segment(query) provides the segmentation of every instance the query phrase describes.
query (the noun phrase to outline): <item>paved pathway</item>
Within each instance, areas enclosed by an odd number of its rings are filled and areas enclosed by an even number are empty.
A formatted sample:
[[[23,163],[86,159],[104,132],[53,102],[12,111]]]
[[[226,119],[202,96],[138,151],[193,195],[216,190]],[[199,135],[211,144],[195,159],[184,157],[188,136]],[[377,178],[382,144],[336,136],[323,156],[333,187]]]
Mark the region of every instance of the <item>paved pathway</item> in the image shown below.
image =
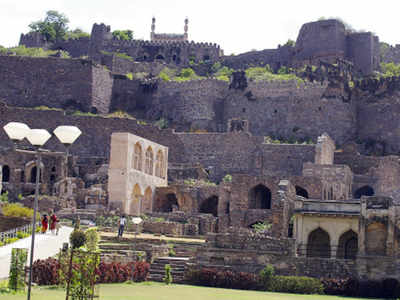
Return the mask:
[[[44,259],[54,255],[58,253],[63,243],[69,241],[69,236],[73,229],[73,228],[62,226],[60,230],[58,235],[52,235],[49,231],[45,234],[37,233],[35,236],[35,243],[34,260],[40,259]],[[31,243],[31,237],[27,237],[29,238],[22,239],[14,243],[1,247],[0,248],[0,279],[8,278],[11,256],[11,248],[26,248],[30,249]],[[29,264],[29,254],[28,259],[27,264]]]

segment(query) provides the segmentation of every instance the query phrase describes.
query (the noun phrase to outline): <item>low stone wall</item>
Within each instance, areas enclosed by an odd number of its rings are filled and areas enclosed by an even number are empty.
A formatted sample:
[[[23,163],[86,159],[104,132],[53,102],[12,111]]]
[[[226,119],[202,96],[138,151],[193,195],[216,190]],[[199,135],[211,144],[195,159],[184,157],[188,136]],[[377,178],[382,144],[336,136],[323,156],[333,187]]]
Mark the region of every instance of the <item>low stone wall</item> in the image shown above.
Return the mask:
[[[197,250],[195,259],[193,261],[196,267],[212,267],[220,269],[227,269],[246,272],[257,273],[268,264],[274,265],[276,275],[286,275],[307,276],[319,278],[346,278],[353,277],[363,279],[376,279],[395,278],[400,280],[400,258],[391,257],[387,256],[383,257],[374,256],[364,257],[359,256],[356,260],[309,257],[299,257],[294,254],[294,239],[277,239],[255,234],[255,235],[239,233],[235,235],[226,233],[222,234],[211,234],[207,236],[207,243],[201,248]]]
[[[145,221],[144,220],[142,229],[144,232],[148,232],[158,234],[179,235],[183,235],[184,233],[184,224],[180,223],[172,222],[159,222]]]

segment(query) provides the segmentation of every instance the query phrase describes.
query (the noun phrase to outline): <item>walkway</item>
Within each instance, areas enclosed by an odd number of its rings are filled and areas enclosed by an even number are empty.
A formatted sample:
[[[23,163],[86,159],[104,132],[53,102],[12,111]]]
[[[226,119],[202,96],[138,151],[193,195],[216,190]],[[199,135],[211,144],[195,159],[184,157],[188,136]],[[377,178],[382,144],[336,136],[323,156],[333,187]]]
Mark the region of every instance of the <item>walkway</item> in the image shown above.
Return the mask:
[[[54,255],[58,253],[63,243],[69,241],[69,236],[73,229],[73,228],[62,226],[60,230],[58,235],[52,235],[49,231],[45,234],[36,233],[35,238],[35,243],[34,260],[40,259],[44,259]],[[0,248],[0,279],[8,278],[11,256],[11,248],[26,248],[30,249],[31,241],[31,237],[27,237],[29,238],[22,239],[14,243],[1,247]],[[27,264],[29,264],[29,254],[28,259]]]

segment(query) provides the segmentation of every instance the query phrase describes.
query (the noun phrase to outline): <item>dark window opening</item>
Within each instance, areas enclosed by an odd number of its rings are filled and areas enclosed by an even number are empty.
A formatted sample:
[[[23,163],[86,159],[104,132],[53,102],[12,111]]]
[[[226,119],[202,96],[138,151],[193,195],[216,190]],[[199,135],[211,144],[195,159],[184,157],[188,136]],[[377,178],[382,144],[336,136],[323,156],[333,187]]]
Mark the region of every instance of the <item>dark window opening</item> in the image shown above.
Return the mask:
[[[373,196],[374,194],[374,189],[371,187],[367,185],[368,186],[364,186],[356,190],[354,194],[354,198],[359,199],[362,197],[360,196]]]
[[[308,199],[308,191],[305,189],[299,186],[295,186],[296,191],[296,195],[301,196]]]
[[[4,165],[2,169],[2,182],[9,182],[10,178],[10,170],[9,166],[5,165]]]
[[[216,217],[218,216],[218,197],[216,196],[212,196],[208,198],[201,204],[199,211],[201,213],[206,213],[211,214]]]
[[[178,210],[179,208],[178,202],[175,194],[169,193],[171,194],[167,194],[166,198],[163,204],[162,205],[162,209],[161,207],[162,212],[173,212],[174,210]]]
[[[249,197],[249,208],[252,209],[270,209],[271,207],[271,192],[268,188],[261,184],[259,184],[250,190]]]
[[[36,183],[37,173],[37,168],[35,165],[33,168],[32,166],[30,177],[30,183]],[[41,173],[39,169],[39,175],[40,173],[39,179],[39,181],[40,183],[42,178]]]
[[[358,251],[358,237],[357,235],[354,231],[350,230],[341,235],[339,239],[339,243],[337,251],[337,258],[351,259],[355,259]]]
[[[172,60],[175,61],[177,60],[177,55],[173,55]]]
[[[20,182],[25,182],[25,172],[22,170],[20,174]]]
[[[293,238],[293,233],[294,225],[293,223],[289,223],[288,226],[288,236],[289,238]]]
[[[164,56],[160,54],[156,56],[156,59],[160,60],[164,60]]]

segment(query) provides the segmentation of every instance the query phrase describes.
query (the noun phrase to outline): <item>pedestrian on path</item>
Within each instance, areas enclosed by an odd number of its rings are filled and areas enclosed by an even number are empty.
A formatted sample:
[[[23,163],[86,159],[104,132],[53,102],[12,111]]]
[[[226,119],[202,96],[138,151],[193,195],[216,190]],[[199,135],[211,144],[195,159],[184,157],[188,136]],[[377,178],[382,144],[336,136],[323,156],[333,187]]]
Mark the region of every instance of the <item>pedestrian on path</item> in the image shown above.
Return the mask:
[[[57,217],[54,212],[52,212],[50,218],[50,230],[52,234],[55,234],[56,226],[58,222],[58,221]]]
[[[48,228],[48,218],[46,214],[44,214],[41,221],[42,228],[41,229],[42,234],[45,234]]]
[[[122,237],[124,229],[126,222],[125,214],[124,216],[123,214],[120,218],[119,222],[118,237],[118,238]]]

